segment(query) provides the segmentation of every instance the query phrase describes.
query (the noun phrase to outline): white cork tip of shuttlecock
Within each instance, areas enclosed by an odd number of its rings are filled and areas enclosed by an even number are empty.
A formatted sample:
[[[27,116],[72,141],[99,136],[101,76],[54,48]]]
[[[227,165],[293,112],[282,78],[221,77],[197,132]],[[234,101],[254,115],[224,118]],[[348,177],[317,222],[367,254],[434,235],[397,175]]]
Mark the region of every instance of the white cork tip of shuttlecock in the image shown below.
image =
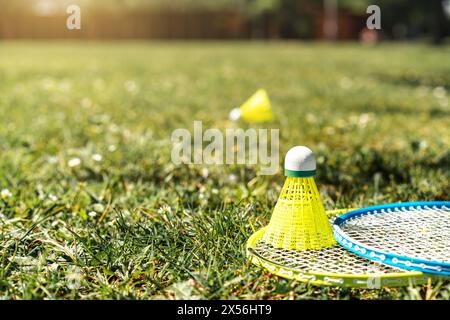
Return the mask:
[[[234,110],[233,108],[229,114],[229,116],[230,120],[235,121],[239,120],[241,116],[241,112],[240,108],[234,108]]]
[[[290,149],[287,153],[285,159],[285,175],[292,177],[310,177],[315,175],[316,171],[316,161],[315,156],[311,149],[304,146],[297,146]]]

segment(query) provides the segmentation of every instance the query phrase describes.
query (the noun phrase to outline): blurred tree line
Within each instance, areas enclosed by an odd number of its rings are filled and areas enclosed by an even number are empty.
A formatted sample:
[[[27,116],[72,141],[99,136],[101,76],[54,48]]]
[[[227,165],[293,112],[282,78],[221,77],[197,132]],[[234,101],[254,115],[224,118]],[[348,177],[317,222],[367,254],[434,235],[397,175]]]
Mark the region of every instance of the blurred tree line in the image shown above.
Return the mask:
[[[268,18],[275,20],[280,27],[279,33],[282,38],[309,38],[313,37],[314,21],[313,12],[319,12],[324,9],[324,0],[169,0],[49,0],[0,0],[0,12],[12,12],[16,10],[32,10],[35,5],[58,5],[62,6],[75,3],[85,8],[92,8],[123,11],[128,10],[237,10],[249,20],[256,37],[259,29],[263,28]],[[366,10],[369,5],[378,5],[381,9],[383,34],[388,37],[396,39],[413,39],[424,36],[430,36],[436,44],[442,43],[446,37],[450,35],[450,0],[335,0],[341,10],[346,10],[361,17],[368,16]]]
[[[450,36],[450,0],[336,0],[337,4],[340,9],[347,10],[357,15],[368,16],[366,10],[369,5],[378,5],[381,9],[382,23],[383,33],[388,37],[396,39],[415,39],[422,36],[430,36],[435,44],[439,44],[443,42],[447,36]],[[241,5],[247,13],[256,19],[260,18],[267,12],[275,13],[278,17],[282,30],[282,38],[292,38],[305,37],[305,35],[310,34],[311,24],[311,16],[307,10],[313,7],[324,9],[325,0],[241,0]]]
[[[345,7],[357,12],[363,12],[370,4],[377,5],[381,8],[382,24],[384,31],[389,36],[393,38],[416,38],[423,35],[429,35],[435,44],[439,44],[443,42],[447,36],[450,36],[450,0],[353,0],[340,0],[343,7]]]

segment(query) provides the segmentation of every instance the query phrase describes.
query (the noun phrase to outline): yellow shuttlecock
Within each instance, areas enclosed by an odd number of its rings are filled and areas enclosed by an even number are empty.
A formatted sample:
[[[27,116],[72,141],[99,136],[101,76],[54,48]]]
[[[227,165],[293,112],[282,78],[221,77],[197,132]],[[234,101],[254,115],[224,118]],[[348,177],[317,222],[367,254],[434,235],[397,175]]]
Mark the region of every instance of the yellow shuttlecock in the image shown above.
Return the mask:
[[[243,104],[240,108],[236,108],[231,111],[229,116],[231,120],[236,121],[240,119],[250,123],[273,121],[274,117],[272,110],[271,103],[267,93],[264,89],[260,89]]]
[[[276,205],[270,221],[262,240],[276,248],[301,250],[318,249],[331,246],[336,243],[333,236],[332,229],[326,214],[316,185],[313,177],[316,171],[316,163],[314,154],[308,147],[298,146],[289,150],[285,159],[285,172],[286,180]]]

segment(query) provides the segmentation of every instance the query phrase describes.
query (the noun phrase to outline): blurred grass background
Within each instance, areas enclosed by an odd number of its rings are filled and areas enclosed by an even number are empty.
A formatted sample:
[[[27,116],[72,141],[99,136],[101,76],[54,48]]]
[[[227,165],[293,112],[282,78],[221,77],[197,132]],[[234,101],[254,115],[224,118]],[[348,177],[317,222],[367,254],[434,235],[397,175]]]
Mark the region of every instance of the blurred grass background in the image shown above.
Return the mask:
[[[431,47],[418,44],[382,44],[373,47],[342,43],[332,45],[279,42],[260,43],[134,42],[4,42],[0,43],[0,187],[7,190],[0,204],[0,297],[19,299],[42,298],[271,298],[279,299],[300,298],[334,299],[355,298],[450,298],[449,282],[426,286],[369,291],[322,288],[281,280],[248,264],[244,253],[245,242],[254,231],[267,223],[284,179],[281,172],[275,176],[261,176],[257,166],[174,166],[170,160],[172,130],[178,128],[193,129],[193,120],[202,120],[204,128],[247,127],[227,121],[228,113],[261,86],[269,91],[277,118],[269,127],[281,129],[280,168],[284,153],[294,145],[309,145],[318,155],[318,174],[316,180],[327,209],[362,206],[387,202],[423,200],[449,200],[450,154],[450,72],[449,47]]]

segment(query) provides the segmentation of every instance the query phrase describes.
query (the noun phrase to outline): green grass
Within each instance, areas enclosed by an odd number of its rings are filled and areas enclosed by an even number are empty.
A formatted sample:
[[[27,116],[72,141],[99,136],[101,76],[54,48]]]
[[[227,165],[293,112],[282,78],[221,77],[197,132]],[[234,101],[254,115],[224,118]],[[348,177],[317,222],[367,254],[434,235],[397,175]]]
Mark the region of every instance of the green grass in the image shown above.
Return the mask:
[[[450,47],[436,48],[418,45],[384,45],[373,47],[346,44],[333,46],[289,43],[106,43],[78,42],[28,43],[0,42],[0,187],[13,193],[0,202],[0,298],[11,299],[151,299],[155,298],[326,299],[370,298],[383,299],[450,298],[450,285],[447,281],[428,286],[369,291],[317,287],[280,279],[249,264],[245,257],[245,242],[254,231],[267,223],[283,182],[282,174],[261,177],[256,166],[212,166],[206,178],[202,166],[175,166],[170,162],[171,132],[178,127],[192,129],[194,120],[203,120],[205,127],[225,128],[232,126],[227,120],[227,113],[259,87],[268,89],[278,119],[268,127],[281,129],[281,156],[293,145],[307,145],[317,152],[319,169],[316,181],[327,209],[362,206],[387,202],[415,200],[449,200],[450,162]],[[80,165],[71,168],[68,164],[74,157],[81,160]],[[101,154],[101,161],[94,161],[93,154]]]

